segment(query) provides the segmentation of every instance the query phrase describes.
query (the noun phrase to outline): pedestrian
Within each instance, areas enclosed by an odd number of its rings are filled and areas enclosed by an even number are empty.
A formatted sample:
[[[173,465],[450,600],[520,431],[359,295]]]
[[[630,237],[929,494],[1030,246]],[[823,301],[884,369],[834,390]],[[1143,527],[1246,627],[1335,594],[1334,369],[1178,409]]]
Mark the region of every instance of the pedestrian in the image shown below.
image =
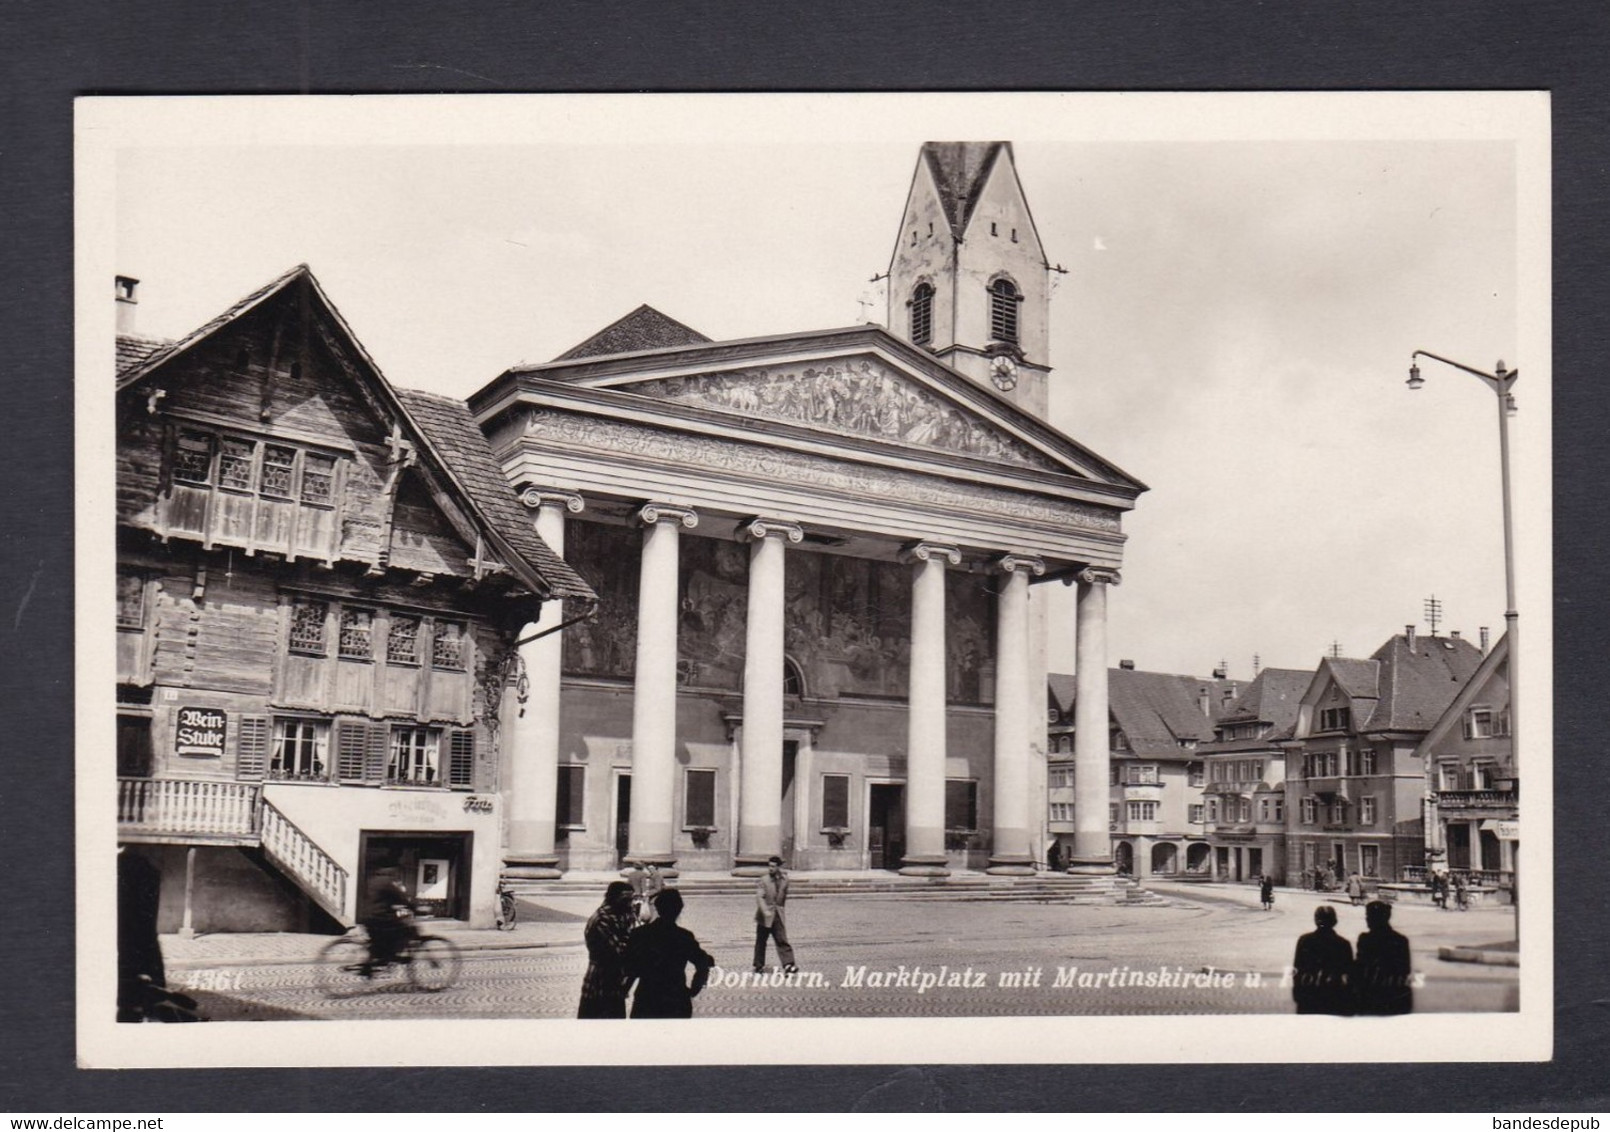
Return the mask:
[[[691,1018],[693,1000],[705,986],[714,961],[700,946],[693,934],[676,923],[685,905],[681,895],[675,888],[666,888],[655,899],[655,919],[632,932],[626,949],[625,966],[627,977],[637,979],[631,1010],[631,1018]],[[695,968],[691,983],[687,982],[686,969],[690,963]]]
[[[1274,883],[1271,877],[1266,875],[1261,878],[1259,888],[1262,905],[1265,911],[1271,910],[1274,900]]]
[[[786,974],[797,971],[793,951],[787,936],[784,914],[789,882],[780,857],[774,855],[768,859],[768,870],[757,882],[756,930],[753,966],[756,972],[766,971],[766,952],[768,938],[774,940],[779,960]]]
[[[1453,887],[1456,905],[1459,911],[1468,910],[1468,886],[1466,876],[1463,872],[1453,874]]]
[[[625,957],[629,939],[636,924],[632,906],[632,888],[626,881],[614,881],[607,886],[603,902],[588,920],[583,931],[589,962],[584,978],[577,1018],[626,1018],[626,1001],[630,981],[625,971]]]
[[[1058,872],[1062,871],[1060,842],[1056,841],[1052,841],[1048,849],[1047,856],[1047,862],[1049,870],[1054,872]]]
[[[1301,936],[1297,942],[1292,969],[1293,996],[1298,1014],[1326,1014],[1347,1015],[1353,1013],[1350,985],[1353,963],[1353,950],[1347,940],[1336,933],[1337,913],[1331,905],[1319,905],[1314,912],[1315,930]]]
[[[1441,910],[1446,910],[1447,906],[1449,887],[1447,874],[1440,871],[1433,876],[1433,902]]]
[[[1392,1015],[1410,1013],[1413,1009],[1411,954],[1408,939],[1390,927],[1391,904],[1376,900],[1365,906],[1367,930],[1358,937],[1354,981],[1358,1014],[1364,1015]]]
[[[1364,880],[1356,870],[1349,874],[1345,886],[1351,905],[1356,906],[1363,902],[1366,894]]]

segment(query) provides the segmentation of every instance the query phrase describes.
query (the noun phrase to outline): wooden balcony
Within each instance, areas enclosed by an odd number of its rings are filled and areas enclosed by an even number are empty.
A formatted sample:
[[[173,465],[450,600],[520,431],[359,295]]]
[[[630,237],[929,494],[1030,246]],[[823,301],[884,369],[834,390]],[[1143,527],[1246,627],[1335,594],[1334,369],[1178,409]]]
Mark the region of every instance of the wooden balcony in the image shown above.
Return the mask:
[[[253,845],[259,843],[259,785],[254,783],[195,780],[119,778],[117,819],[119,840],[176,843]]]

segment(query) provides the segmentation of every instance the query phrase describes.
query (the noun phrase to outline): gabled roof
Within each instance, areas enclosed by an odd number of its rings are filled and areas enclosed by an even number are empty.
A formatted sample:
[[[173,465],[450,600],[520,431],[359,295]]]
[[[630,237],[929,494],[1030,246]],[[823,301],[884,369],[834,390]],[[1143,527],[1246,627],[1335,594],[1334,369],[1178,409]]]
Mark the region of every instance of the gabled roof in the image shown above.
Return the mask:
[[[1056,673],[1047,673],[1048,689],[1053,702],[1059,712],[1067,715],[1073,711],[1076,697],[1076,678],[1072,675]]]
[[[119,365],[128,359],[116,382],[120,391],[138,384],[251,311],[300,287],[314,317],[327,318],[333,342],[342,349],[358,380],[366,382],[371,393],[392,412],[429,462],[433,473],[448,485],[484,534],[489,545],[531,591],[541,597],[597,599],[587,583],[546,546],[516,510],[510,490],[499,472],[484,438],[463,404],[433,395],[399,391],[391,386],[318,283],[305,263],[286,272],[186,336],[166,344],[147,339],[136,341],[155,345],[149,351],[133,343],[119,350]]]
[[[1342,691],[1351,698],[1377,698],[1380,692],[1379,685],[1380,670],[1375,661],[1334,657],[1325,659],[1325,667]]]
[[[116,367],[119,377],[137,365],[141,364],[157,352],[171,344],[169,340],[152,338],[134,335],[118,335],[116,342]]]
[[[1383,666],[1382,692],[1373,714],[1358,726],[1358,730],[1385,731],[1423,731],[1431,728],[1481,664],[1483,656],[1476,646],[1463,639],[1417,636],[1412,651],[1405,636],[1398,635],[1389,639],[1372,657]]]
[[[1417,757],[1436,747],[1453,727],[1461,721],[1465,712],[1484,697],[1495,680],[1501,679],[1508,682],[1509,637],[1507,631],[1494,645],[1421,741],[1416,751]]]
[[[555,362],[711,342],[710,338],[644,304],[557,357]]]
[[[962,237],[996,160],[1004,152],[1010,157],[1012,143],[1003,141],[977,142],[930,142],[923,144],[922,155],[933,177],[941,203],[953,236]]]

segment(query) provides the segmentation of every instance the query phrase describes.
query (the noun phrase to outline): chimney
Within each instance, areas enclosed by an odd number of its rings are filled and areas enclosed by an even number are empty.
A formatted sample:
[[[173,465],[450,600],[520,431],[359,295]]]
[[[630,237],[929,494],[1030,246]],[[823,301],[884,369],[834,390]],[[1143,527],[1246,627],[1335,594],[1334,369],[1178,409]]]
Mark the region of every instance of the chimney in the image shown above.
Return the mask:
[[[120,336],[135,334],[135,317],[137,304],[136,291],[140,280],[118,274],[115,279],[116,315],[116,333]]]
[[[1416,639],[1415,626],[1412,624],[1407,624],[1405,635],[1407,648],[1412,654],[1415,649],[1416,645]]]
[[[1462,639],[1462,630],[1455,630],[1451,632],[1451,640],[1458,641]]]
[[[1135,662],[1131,659],[1121,659],[1119,663],[1120,670],[1131,671],[1135,671]]]
[[[1261,670],[1261,658],[1259,654],[1254,654],[1252,661],[1252,670],[1255,677],[1258,675]]]
[[[1490,631],[1488,626],[1482,626],[1479,631],[1480,637],[1480,651],[1484,655],[1488,652],[1490,640]]]
[[[1213,678],[1217,680],[1222,680],[1227,678],[1227,666],[1221,662],[1221,665],[1214,667],[1212,674]]]
[[[1211,718],[1211,699],[1209,691],[1207,687],[1204,686],[1199,689],[1199,708],[1205,716]]]

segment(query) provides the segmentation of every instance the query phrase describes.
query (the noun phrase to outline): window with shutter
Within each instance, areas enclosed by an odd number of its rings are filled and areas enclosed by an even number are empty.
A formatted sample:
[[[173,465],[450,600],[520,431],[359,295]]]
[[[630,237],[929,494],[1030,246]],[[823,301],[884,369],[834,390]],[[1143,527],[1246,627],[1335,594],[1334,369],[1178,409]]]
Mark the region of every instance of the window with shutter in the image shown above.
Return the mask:
[[[465,729],[451,731],[449,743],[449,785],[455,788],[474,788],[475,732]]]
[[[371,781],[367,771],[367,755],[370,725],[365,721],[353,719],[343,719],[338,721],[336,728],[336,739],[338,774],[341,781]]]
[[[269,720],[267,716],[242,715],[237,728],[236,774],[239,780],[260,780],[264,777],[268,740]]]

